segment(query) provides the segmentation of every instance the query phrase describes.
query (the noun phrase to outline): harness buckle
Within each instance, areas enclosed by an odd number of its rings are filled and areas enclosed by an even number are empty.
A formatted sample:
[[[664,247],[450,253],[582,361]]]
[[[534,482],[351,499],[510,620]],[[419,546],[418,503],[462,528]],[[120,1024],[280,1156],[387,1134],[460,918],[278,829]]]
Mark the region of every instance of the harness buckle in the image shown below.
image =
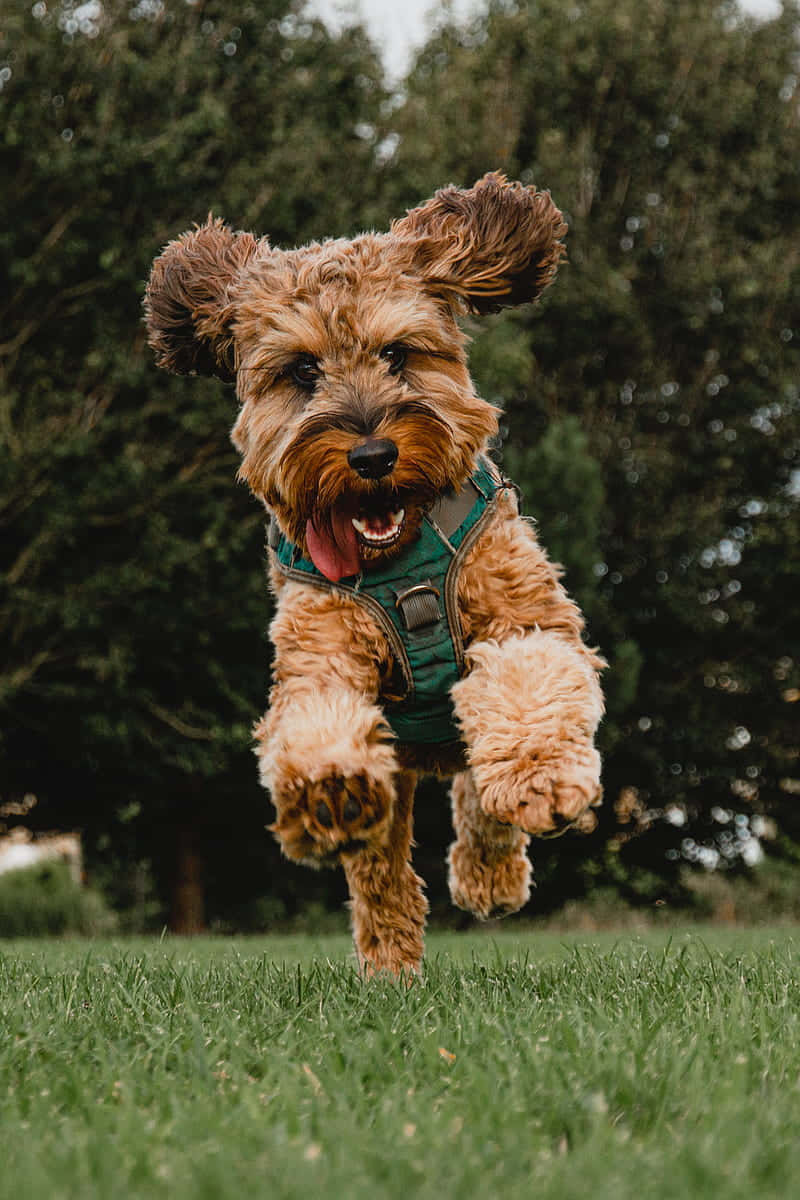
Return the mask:
[[[402,616],[406,629],[412,631],[439,622],[442,618],[439,602],[440,592],[428,579],[400,589],[395,589],[395,604]]]

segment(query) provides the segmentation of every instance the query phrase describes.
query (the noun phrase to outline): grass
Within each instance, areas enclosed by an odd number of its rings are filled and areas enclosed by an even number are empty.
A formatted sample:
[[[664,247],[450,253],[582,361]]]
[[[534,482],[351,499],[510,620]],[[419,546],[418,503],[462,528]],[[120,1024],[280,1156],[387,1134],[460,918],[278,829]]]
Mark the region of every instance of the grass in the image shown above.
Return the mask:
[[[475,1197],[643,1200],[785,1197],[795,1194],[800,1173],[800,1002],[798,949],[790,930],[587,937],[506,931],[495,936],[431,934],[425,979],[408,988],[381,979],[364,983],[354,974],[347,938],[268,938],[236,941],[0,942],[0,1197],[194,1199],[236,1197],[448,1200]]]

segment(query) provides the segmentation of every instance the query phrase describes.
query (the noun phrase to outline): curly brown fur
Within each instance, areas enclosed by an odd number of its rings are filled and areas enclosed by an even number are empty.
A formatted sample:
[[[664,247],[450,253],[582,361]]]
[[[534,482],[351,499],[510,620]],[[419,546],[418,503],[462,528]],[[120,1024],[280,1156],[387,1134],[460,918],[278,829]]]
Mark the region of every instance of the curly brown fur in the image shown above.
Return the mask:
[[[376,700],[380,691],[382,662],[389,666],[388,645],[382,660],[375,657],[376,639],[374,626],[354,605],[335,596],[281,581],[282,600],[270,630],[275,649],[274,682],[267,713],[255,730],[262,783],[269,789],[279,817],[272,827],[287,857],[312,866],[336,865],[338,853],[356,843],[373,846],[386,844],[395,800],[395,779],[399,769],[390,732]]]
[[[445,290],[459,296],[469,311],[483,314],[536,299],[553,279],[565,249],[558,239],[566,233],[566,226],[547,192],[542,193],[518,183],[509,185],[502,174],[491,172],[468,191],[451,187],[438,191],[431,200],[392,225],[392,232],[413,240],[413,255],[418,268],[431,290]]]
[[[422,957],[425,920],[428,908],[422,889],[422,882],[411,866],[413,800],[416,778],[413,772],[404,772],[397,778],[397,797],[390,836],[384,846],[367,848],[363,853],[343,855],[342,861],[350,892],[354,939],[360,966],[366,975],[382,972],[410,975],[418,970]]]
[[[214,374],[231,383],[235,377],[230,321],[233,314],[228,304],[228,290],[232,281],[266,242],[258,243],[250,233],[232,233],[221,220],[210,217],[205,225],[196,227],[168,245],[154,264],[145,297],[145,315],[158,365],[176,374]]]
[[[235,377],[240,409],[231,435],[242,456],[240,475],[268,508],[285,537],[316,565],[320,578],[289,579],[271,564],[277,607],[271,631],[276,652],[269,711],[255,729],[261,776],[277,810],[273,830],[287,856],[312,866],[343,865],[350,889],[355,943],[363,971],[407,972],[420,967],[426,903],[409,859],[415,769],[453,775],[454,844],[449,855],[453,901],[483,917],[522,906],[529,892],[528,834],[559,829],[599,799],[599,759],[591,741],[603,708],[597,677],[603,661],[582,642],[583,621],[509,492],[499,494],[486,525],[463,563],[456,604],[468,671],[451,690],[462,741],[440,746],[398,742],[387,724],[386,707],[404,696],[401,672],[383,625],[336,582],[390,563],[415,544],[432,505],[465,487],[497,430],[498,410],[475,393],[456,316],[534,300],[552,280],[562,255],[563,221],[549,195],[490,173],[470,189],[446,188],[393,224],[390,231],[282,250],[212,219],[169,244],[153,266],[144,307],[157,362],[169,370]]]
[[[454,777],[451,793],[454,830],[457,836],[448,854],[450,894],[454,904],[482,919],[504,916],[517,911],[528,901],[530,890],[531,867],[527,854],[529,838],[522,830],[500,822],[484,814],[474,780],[469,772],[461,772]]]

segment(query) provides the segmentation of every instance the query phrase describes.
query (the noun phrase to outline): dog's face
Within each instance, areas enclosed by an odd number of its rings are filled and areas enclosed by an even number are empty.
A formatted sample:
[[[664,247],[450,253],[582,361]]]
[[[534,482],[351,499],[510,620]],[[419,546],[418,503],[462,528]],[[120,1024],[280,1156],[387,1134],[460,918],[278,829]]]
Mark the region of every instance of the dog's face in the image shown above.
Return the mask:
[[[446,489],[459,486],[473,470],[476,457],[496,428],[496,410],[475,395],[466,367],[463,340],[448,306],[422,290],[399,243],[370,234],[351,242],[334,242],[286,253],[276,252],[253,264],[236,314],[237,384],[242,408],[232,436],[243,457],[241,474],[272,509],[291,541],[305,546],[320,570],[330,578],[348,576],[398,551],[416,535],[424,507]]]
[[[170,244],[154,265],[145,303],[150,339],[160,364],[173,371],[211,373],[235,380],[241,407],[232,437],[242,456],[241,476],[275,514],[283,530],[331,580],[352,575],[399,552],[416,537],[425,507],[446,490],[461,488],[496,429],[497,410],[477,396],[469,376],[457,314],[464,311],[484,312],[534,299],[552,279],[561,255],[562,217],[548,196],[491,174],[467,192],[450,187],[393,225],[389,232],[283,251],[213,221]]]

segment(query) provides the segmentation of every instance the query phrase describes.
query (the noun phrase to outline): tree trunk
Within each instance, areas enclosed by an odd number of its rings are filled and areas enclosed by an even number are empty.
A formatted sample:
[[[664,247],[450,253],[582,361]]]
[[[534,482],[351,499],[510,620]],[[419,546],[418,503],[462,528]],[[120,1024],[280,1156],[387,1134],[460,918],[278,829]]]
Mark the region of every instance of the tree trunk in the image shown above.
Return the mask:
[[[182,824],[175,829],[175,869],[171,900],[169,927],[171,932],[183,935],[191,935],[203,932],[205,928],[204,862],[200,846],[200,841],[196,828],[188,824]]]

